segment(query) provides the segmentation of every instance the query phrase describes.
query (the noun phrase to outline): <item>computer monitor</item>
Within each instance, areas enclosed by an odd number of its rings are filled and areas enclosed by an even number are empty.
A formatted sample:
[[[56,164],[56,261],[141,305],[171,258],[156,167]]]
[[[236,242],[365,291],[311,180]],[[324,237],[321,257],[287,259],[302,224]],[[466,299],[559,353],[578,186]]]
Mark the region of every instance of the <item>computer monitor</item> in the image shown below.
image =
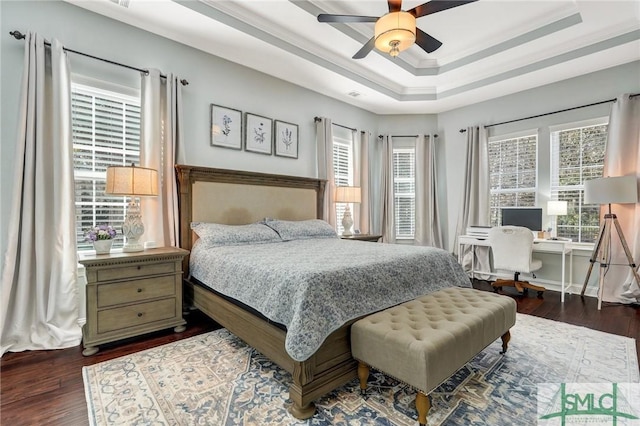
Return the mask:
[[[526,227],[532,231],[542,231],[542,208],[527,208],[516,207],[512,208],[501,208],[502,225],[505,226],[509,225]]]

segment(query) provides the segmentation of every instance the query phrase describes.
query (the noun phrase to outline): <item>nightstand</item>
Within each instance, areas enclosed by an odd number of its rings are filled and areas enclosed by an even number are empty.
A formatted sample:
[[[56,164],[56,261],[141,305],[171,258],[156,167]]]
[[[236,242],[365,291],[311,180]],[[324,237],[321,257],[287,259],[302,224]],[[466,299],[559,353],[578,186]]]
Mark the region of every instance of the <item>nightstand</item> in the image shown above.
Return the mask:
[[[189,251],[178,248],[168,247],[129,253],[114,253],[103,255],[79,255],[79,262],[85,266],[87,279],[86,290],[86,323],[83,327],[83,356],[90,356],[99,351],[98,345],[163,329],[173,327],[175,332],[184,331],[186,322],[182,317],[182,261]]]
[[[383,235],[367,234],[354,234],[350,236],[340,236],[340,238],[347,240],[356,240],[360,241],[377,242],[382,236]]]

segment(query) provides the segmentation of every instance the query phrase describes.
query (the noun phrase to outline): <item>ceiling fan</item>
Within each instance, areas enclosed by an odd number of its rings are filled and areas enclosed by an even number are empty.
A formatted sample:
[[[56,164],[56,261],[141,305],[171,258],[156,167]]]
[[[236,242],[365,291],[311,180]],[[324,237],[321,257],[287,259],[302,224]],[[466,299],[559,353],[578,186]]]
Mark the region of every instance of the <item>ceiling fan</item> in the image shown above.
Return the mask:
[[[375,23],[375,35],[354,55],[352,59],[360,59],[365,57],[374,47],[383,52],[388,53],[393,57],[397,56],[400,52],[410,47],[414,42],[428,53],[435,51],[442,45],[440,41],[416,27],[416,19],[428,15],[476,1],[478,0],[432,0],[407,11],[401,11],[402,0],[388,0],[389,12],[381,17],[327,14],[319,14],[317,18],[319,22],[328,23],[343,23],[370,22]]]

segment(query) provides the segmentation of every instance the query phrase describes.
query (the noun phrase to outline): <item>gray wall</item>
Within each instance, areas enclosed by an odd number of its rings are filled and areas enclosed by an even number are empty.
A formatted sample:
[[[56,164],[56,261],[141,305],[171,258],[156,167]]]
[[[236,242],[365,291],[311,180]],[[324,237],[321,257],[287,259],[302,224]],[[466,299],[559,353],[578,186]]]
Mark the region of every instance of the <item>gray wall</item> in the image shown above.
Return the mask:
[[[14,30],[37,32],[49,39],[58,38],[68,47],[141,68],[157,68],[164,72],[171,72],[191,82],[183,91],[184,111],[185,160],[186,164],[316,177],[316,158],[314,116],[330,116],[336,123],[371,131],[375,138],[380,133],[401,134],[438,133],[437,146],[439,186],[441,193],[440,207],[446,242],[451,250],[462,186],[465,136],[457,131],[470,125],[487,124],[538,114],[612,98],[623,92],[640,92],[640,61],[439,114],[393,115],[379,116],[314,92],[152,34],[60,1],[27,2],[0,1],[0,84],[0,181],[0,248],[4,254],[11,199],[14,157],[15,153],[17,110],[23,59],[24,42],[13,39],[7,32]],[[209,143],[209,108],[211,103],[222,105],[298,124],[300,128],[299,156],[297,160],[211,147]],[[493,128],[492,134],[502,134],[524,129],[540,128],[540,146],[548,146],[548,125],[609,115],[609,104]],[[138,73],[70,54],[72,72],[136,88],[140,86]],[[540,179],[548,179],[548,170],[540,167]]]
[[[452,248],[464,176],[464,157],[466,150],[466,134],[458,131],[469,126],[486,125],[547,113],[615,98],[620,94],[640,92],[640,61],[627,64],[503,97],[438,114],[438,123],[439,145],[444,148],[445,174],[447,192],[444,204],[446,208],[444,215],[448,220],[446,240]],[[549,149],[550,145],[549,132],[550,126],[608,116],[611,109],[611,103],[604,104],[493,127],[490,128],[490,136],[507,134],[525,130],[539,129],[539,141],[538,178],[541,183],[548,183],[550,178]]]
[[[615,98],[622,93],[640,93],[640,61],[627,64],[477,104],[439,114],[438,121],[439,146],[444,148],[444,158],[446,186],[446,193],[442,194],[443,216],[447,222],[445,229],[449,249],[453,249],[455,231],[463,186],[466,145],[466,134],[458,131],[469,126],[485,125],[547,113]],[[550,184],[550,126],[604,117],[608,117],[611,107],[610,103],[599,105],[498,126],[490,127],[489,136],[497,136],[526,130],[537,129],[539,137],[538,142],[538,186]],[[552,279],[559,276],[559,256],[539,254],[538,257],[543,261],[544,269],[540,271],[539,277]],[[575,252],[573,272],[574,282],[583,283],[588,264],[589,251]],[[589,291],[592,295],[595,290],[593,283],[597,282],[593,273],[590,282]],[[539,197],[538,204],[542,206],[545,200]]]
[[[0,247],[5,253],[11,194],[12,186],[6,183],[12,180],[16,138],[20,83],[23,70],[24,41],[17,41],[7,33],[13,30],[37,32],[48,39],[57,38],[67,47],[140,68],[158,68],[164,73],[171,72],[188,80],[190,84],[183,89],[185,152],[185,164],[313,177],[317,176],[314,115],[332,117],[336,122],[358,128],[376,130],[376,115],[298,86],[155,35],[60,1],[27,2],[1,1],[0,6],[2,31],[0,35],[1,56],[0,151],[0,178],[3,183],[0,191]],[[299,124],[299,159],[294,159],[265,155],[210,146],[210,107],[212,103]],[[139,76],[137,72],[70,54],[72,72],[119,83],[126,86],[139,88]]]

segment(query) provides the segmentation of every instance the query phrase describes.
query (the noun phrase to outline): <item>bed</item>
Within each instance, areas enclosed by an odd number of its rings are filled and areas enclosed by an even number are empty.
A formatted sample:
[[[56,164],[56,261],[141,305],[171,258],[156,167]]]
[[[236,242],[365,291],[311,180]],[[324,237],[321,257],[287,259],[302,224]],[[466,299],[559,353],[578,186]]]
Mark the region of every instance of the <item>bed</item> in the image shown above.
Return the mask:
[[[181,247],[193,251],[194,261],[186,257],[184,267],[188,277],[185,281],[185,301],[206,314],[292,374],[289,411],[298,419],[307,419],[315,413],[314,400],[356,377],[356,362],[351,358],[349,326],[360,317],[446,286],[469,286],[468,278],[449,254],[432,248],[435,266],[425,265],[420,274],[435,277],[436,285],[429,287],[421,280],[400,276],[408,265],[423,262],[411,256],[416,248],[343,240],[329,234],[311,238],[285,238],[288,227],[316,223],[323,210],[324,180],[178,165],[177,169],[180,191],[180,213]],[[240,225],[277,231],[274,240],[265,241],[202,248],[211,242],[210,235],[197,228],[192,232],[192,223],[212,224],[217,229],[226,225]],[[322,295],[315,294],[325,279],[340,298],[321,307]],[[385,277],[376,272],[380,259],[392,257],[391,250],[404,253],[395,260],[390,261]],[[267,289],[253,291],[249,283],[265,281]],[[332,263],[334,258],[349,259],[347,267]],[[274,276],[274,263],[283,263]],[[277,262],[278,257],[287,257],[287,262]],[[364,280],[351,280],[364,275]],[[198,233],[206,237],[198,239]],[[379,287],[380,293],[372,290]]]

